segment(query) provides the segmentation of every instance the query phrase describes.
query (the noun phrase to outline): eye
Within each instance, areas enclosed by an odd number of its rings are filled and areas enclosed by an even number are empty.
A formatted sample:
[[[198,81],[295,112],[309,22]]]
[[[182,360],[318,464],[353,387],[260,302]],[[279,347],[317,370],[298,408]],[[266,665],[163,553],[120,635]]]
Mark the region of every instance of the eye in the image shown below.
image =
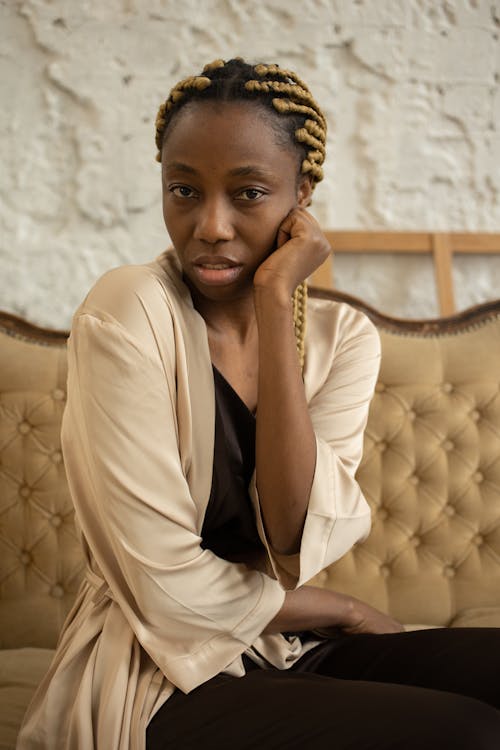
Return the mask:
[[[169,191],[174,195],[179,198],[191,198],[195,197],[195,193],[193,189],[188,186],[184,185],[173,185],[169,187]]]
[[[265,194],[264,191],[256,188],[247,188],[238,193],[237,198],[246,201],[254,201],[256,200]]]

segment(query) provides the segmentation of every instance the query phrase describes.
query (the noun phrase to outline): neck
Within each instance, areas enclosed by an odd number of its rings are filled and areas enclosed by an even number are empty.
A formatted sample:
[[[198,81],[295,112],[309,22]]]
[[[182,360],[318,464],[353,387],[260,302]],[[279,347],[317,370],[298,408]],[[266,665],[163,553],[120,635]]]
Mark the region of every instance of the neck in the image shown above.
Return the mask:
[[[252,290],[247,294],[232,300],[211,300],[198,294],[196,290],[190,289],[194,306],[204,320],[210,333],[216,336],[228,336],[242,344],[252,337],[256,328],[256,317]]]

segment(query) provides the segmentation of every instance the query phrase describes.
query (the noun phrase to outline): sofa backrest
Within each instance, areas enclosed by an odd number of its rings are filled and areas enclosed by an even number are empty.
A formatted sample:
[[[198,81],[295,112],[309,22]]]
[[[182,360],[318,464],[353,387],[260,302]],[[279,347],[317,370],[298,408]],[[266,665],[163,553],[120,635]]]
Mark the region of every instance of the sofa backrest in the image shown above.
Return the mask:
[[[26,646],[53,647],[76,592],[83,567],[82,557],[73,522],[73,511],[65,476],[60,444],[60,424],[66,396],[66,334],[44,331],[11,316],[1,315],[0,320],[0,624],[0,647],[7,648]]]
[[[314,579],[316,584],[351,593],[392,614],[402,622],[435,625],[488,624],[488,608],[494,612],[492,620],[496,621],[500,604],[500,301],[484,304],[456,316],[433,321],[399,321],[380,314],[348,295],[323,291],[320,295],[343,299],[364,310],[378,327],[382,345],[381,369],[366,428],[363,460],[356,476],[372,508],[373,522],[369,538]]]
[[[395,321],[338,292],[311,290],[311,294],[347,301],[368,313],[379,329],[382,342],[382,366],[366,429],[364,456],[357,476],[373,511],[373,529],[368,539],[312,580],[316,584],[354,594],[406,622],[445,625],[459,622],[465,611],[500,606],[500,302],[476,307],[472,312],[435,322]],[[73,513],[65,477],[59,435],[66,388],[66,333],[45,331],[4,313],[0,320],[0,647],[53,646],[76,593],[83,569],[83,560],[73,524]]]

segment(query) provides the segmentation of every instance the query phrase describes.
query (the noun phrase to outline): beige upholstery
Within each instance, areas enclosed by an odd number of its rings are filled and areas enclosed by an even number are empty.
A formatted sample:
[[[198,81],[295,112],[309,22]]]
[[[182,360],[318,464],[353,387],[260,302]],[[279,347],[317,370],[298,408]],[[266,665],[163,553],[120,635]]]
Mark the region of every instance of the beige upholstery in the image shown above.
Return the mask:
[[[500,625],[500,300],[453,319],[424,324],[394,321],[339,293],[321,291],[322,296],[345,299],[367,311],[378,327],[382,338],[382,368],[367,427],[364,457],[357,476],[373,509],[373,529],[368,539],[314,579],[315,583],[355,594],[412,626]],[[65,334],[41,330],[5,314],[0,317],[0,695],[0,748],[14,748],[14,735],[32,691],[46,667],[65,616],[74,597],[82,571],[82,560],[75,532],[59,442],[60,421],[64,406],[66,374]]]
[[[357,477],[373,510],[373,526],[369,539],[317,576],[315,582],[330,588],[347,591],[387,611],[405,623],[433,625],[500,625],[500,302],[477,308],[475,316],[464,316],[446,326],[397,325],[382,316],[373,315],[382,339],[382,366],[366,429],[364,456]]]
[[[23,646],[54,647],[62,624],[76,592],[82,567],[81,555],[73,524],[73,512],[65,477],[59,438],[60,423],[65,401],[66,375],[65,336],[37,341],[28,329],[12,335],[0,329],[0,499],[0,648],[18,648]]]
[[[0,746],[1,750],[14,748],[18,731],[27,706],[36,688],[49,666],[53,651],[47,649],[26,648],[22,649],[8,649],[0,651]]]

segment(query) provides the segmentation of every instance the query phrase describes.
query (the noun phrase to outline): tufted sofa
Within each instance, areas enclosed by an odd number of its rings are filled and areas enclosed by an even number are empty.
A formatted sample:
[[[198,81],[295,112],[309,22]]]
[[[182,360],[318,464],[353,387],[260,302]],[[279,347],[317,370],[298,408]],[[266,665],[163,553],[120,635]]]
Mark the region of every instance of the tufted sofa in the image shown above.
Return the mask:
[[[337,292],[311,290],[311,294],[347,301],[365,311],[377,325],[382,339],[382,365],[366,431],[364,457],[357,476],[373,510],[373,529],[368,539],[312,580],[315,584],[351,593],[394,615],[410,627],[500,625],[500,301],[479,306],[452,318],[420,322],[400,321],[381,315],[358,300]],[[0,749],[14,747],[17,730],[28,701],[49,662],[63,622],[77,590],[82,571],[82,560],[73,525],[73,515],[59,442],[60,423],[65,401],[66,371],[66,333],[40,329],[4,313],[0,319]]]

